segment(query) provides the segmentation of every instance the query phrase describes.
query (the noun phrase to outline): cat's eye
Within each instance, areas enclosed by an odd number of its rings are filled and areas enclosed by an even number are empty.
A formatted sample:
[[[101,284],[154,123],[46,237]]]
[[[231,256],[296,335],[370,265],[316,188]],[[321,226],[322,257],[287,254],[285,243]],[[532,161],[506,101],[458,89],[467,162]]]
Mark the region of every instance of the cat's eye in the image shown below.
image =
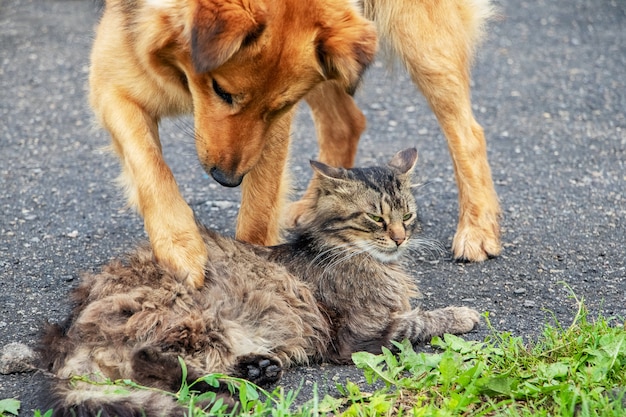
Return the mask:
[[[227,92],[219,85],[215,79],[213,79],[212,82],[212,86],[214,91],[219,98],[227,104],[230,105],[234,104],[233,103],[233,95]]]
[[[367,213],[368,217],[374,221],[378,223],[382,223],[383,222],[383,218],[380,216],[375,215],[370,213]]]
[[[403,221],[405,221],[405,222],[410,220],[413,216],[413,214],[411,213],[406,213],[403,217]]]

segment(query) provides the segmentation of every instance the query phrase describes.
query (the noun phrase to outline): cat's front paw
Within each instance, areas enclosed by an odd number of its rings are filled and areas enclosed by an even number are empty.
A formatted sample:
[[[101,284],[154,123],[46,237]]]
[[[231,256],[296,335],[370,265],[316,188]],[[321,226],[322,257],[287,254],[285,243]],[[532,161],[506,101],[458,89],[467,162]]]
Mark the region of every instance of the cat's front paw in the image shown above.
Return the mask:
[[[236,376],[246,379],[260,386],[265,386],[270,385],[278,381],[282,375],[282,364],[278,358],[265,355],[255,354],[249,354],[244,356],[239,357],[235,367],[235,372]]]

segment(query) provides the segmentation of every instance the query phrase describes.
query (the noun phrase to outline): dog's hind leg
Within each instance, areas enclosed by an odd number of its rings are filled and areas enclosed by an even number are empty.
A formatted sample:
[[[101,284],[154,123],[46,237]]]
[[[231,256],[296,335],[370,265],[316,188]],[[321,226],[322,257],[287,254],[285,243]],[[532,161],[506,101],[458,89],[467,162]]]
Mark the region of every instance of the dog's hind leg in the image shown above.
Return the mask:
[[[459,194],[459,223],[453,242],[454,257],[461,260],[481,261],[500,253],[499,224],[500,209],[487,158],[486,143],[482,128],[473,117],[470,98],[470,68],[473,50],[479,38],[485,20],[490,14],[491,10],[487,0],[451,0],[410,2],[404,1],[373,0],[367,5],[375,9],[369,11],[379,27],[381,36],[387,40],[393,52],[402,60],[413,79],[425,96],[438,120],[446,138],[453,163]]]
[[[312,111],[315,123],[319,147],[319,161],[335,167],[351,168],[354,164],[359,139],[366,126],[366,119],[350,95],[335,82],[329,81],[320,84],[305,97]]]
[[[306,100],[311,109],[314,118],[319,148],[318,160],[332,166],[350,168],[354,165],[358,142],[362,133],[366,127],[366,119],[350,95],[334,81],[328,81],[321,84],[307,94]],[[312,187],[309,185],[301,200],[293,203],[289,206],[287,216],[287,226],[295,225],[307,206]]]

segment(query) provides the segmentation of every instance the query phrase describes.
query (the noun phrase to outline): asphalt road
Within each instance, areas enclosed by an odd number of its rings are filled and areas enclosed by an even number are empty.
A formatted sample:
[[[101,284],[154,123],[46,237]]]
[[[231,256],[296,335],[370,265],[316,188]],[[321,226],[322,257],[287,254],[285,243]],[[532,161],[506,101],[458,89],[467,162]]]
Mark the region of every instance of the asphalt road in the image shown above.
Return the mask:
[[[491,24],[489,36],[478,54],[473,74],[473,107],[487,134],[491,166],[504,213],[503,226],[504,254],[483,264],[454,264],[449,252],[416,259],[411,266],[425,296],[419,303],[429,308],[461,303],[489,313],[495,328],[532,339],[553,316],[568,326],[577,308],[568,288],[584,299],[591,314],[626,318],[626,3],[622,0],[562,0],[528,1],[500,0],[501,18]],[[105,133],[93,129],[85,95],[89,49],[99,12],[97,2],[73,0],[0,0],[0,347],[10,342],[34,343],[43,320],[61,320],[68,312],[67,294],[76,284],[81,271],[92,270],[132,248],[145,235],[139,216],[127,210],[113,182],[118,172],[117,161],[100,149],[109,143]],[[450,246],[456,223],[456,191],[446,144],[430,111],[402,71],[391,72],[379,62],[368,73],[357,98],[368,118],[368,129],[361,141],[358,164],[382,163],[397,150],[416,145],[420,154],[419,175],[427,184],[418,197],[426,235]],[[196,160],[189,118],[164,122],[162,130],[164,152],[188,201],[205,224],[232,235],[239,197],[238,190],[221,188],[204,174]],[[302,106],[294,128],[291,160],[297,195],[309,179],[308,159],[316,157],[314,130],[307,108]],[[324,390],[348,376],[359,383],[360,377],[353,367],[320,366],[290,370],[284,384],[294,388],[304,379],[305,397],[316,380]],[[0,376],[0,398],[16,397],[22,401],[22,415],[32,415],[43,376],[29,373]],[[482,338],[490,332],[484,325],[467,337]]]

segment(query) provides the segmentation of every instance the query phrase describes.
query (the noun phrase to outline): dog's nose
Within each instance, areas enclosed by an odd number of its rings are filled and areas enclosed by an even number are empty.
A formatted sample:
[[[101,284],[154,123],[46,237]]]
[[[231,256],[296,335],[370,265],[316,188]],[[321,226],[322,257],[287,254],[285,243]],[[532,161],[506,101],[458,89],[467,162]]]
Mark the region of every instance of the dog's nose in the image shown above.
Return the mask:
[[[230,187],[236,187],[240,185],[243,179],[243,175],[230,175],[219,169],[213,166],[210,170],[211,176],[219,183],[223,186]]]

